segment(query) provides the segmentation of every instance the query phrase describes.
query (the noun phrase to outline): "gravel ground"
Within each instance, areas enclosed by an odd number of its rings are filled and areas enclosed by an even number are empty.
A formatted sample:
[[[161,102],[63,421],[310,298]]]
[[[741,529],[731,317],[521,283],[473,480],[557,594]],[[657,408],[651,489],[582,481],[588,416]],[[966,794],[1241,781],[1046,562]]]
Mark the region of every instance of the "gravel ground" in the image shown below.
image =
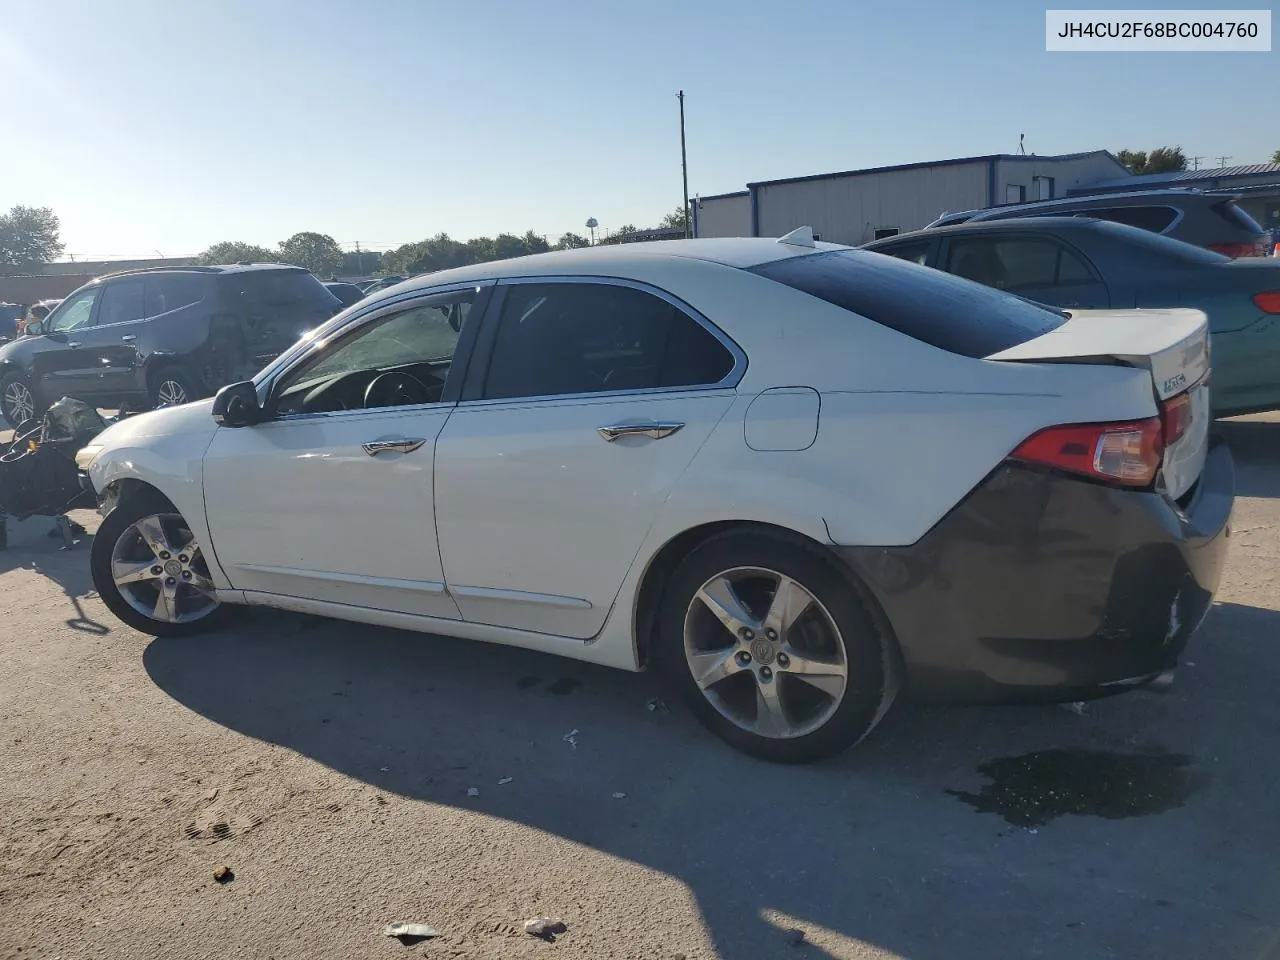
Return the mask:
[[[1169,694],[1135,693],[1084,707],[927,709],[900,703],[866,744],[832,763],[797,769],[768,766],[735,754],[703,732],[682,709],[648,711],[654,680],[515,650],[267,612],[250,612],[220,634],[181,641],[150,639],[120,626],[91,593],[84,545],[63,553],[44,519],[14,526],[0,569],[7,610],[0,636],[0,958],[373,958],[382,957],[745,958],[1280,958],[1280,820],[1275,813],[1277,692],[1280,688],[1280,423],[1257,417],[1225,425],[1238,458],[1239,492],[1229,567],[1220,596]],[[387,922],[428,921],[444,935],[410,947],[381,935]],[[569,927],[553,945],[525,936],[521,922],[546,913]],[[235,879],[214,882],[222,865]]]

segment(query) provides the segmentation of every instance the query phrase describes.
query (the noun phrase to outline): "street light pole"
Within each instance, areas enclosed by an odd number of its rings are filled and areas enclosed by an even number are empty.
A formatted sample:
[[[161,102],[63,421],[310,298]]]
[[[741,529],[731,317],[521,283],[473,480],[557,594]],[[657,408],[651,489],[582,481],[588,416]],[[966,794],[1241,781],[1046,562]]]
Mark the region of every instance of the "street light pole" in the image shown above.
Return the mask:
[[[685,130],[684,95],[682,89],[677,95],[679,103],[683,189],[684,233],[685,238],[689,238],[691,227],[688,195],[686,143]]]

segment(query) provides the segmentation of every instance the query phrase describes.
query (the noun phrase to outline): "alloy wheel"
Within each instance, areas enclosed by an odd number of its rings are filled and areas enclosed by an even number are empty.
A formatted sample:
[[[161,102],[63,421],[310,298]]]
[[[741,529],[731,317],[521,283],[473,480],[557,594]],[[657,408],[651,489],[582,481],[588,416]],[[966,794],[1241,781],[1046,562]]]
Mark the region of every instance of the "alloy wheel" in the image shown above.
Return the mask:
[[[6,385],[4,390],[3,399],[5,410],[13,423],[20,424],[34,416],[35,408],[34,398],[30,389],[26,383],[20,380],[15,380]]]
[[[157,406],[176,405],[182,405],[188,402],[187,393],[182,383],[172,378],[165,378],[159,384],[156,394],[156,400]]]
[[[111,576],[122,598],[138,613],[158,622],[185,623],[201,619],[217,609],[219,602],[200,546],[180,515],[169,513],[144,517],[127,527],[116,540],[111,554]]]
[[[687,609],[684,625],[684,648],[687,665],[698,688],[719,713],[743,730],[774,740],[801,737],[822,727],[838,709],[848,686],[848,664],[842,637],[832,615],[799,581],[763,567],[740,567],[724,571],[704,582]]]

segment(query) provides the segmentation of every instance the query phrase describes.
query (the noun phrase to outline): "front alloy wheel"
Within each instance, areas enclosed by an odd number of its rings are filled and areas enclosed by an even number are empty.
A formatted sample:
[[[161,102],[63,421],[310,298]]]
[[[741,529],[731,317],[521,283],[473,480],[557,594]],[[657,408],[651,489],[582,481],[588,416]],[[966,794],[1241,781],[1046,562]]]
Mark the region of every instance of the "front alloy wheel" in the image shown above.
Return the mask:
[[[185,404],[190,400],[185,386],[180,380],[174,377],[163,377],[156,387],[156,406],[179,405]]]
[[[4,417],[14,427],[33,417],[35,412],[35,400],[30,387],[25,380],[18,378],[7,380],[0,395],[0,403]]]
[[[125,623],[144,632],[161,636],[183,635],[211,626],[227,609],[219,602],[201,546],[181,515],[160,498],[142,494],[121,504],[105,518],[94,540],[91,563],[94,584],[106,605]]]

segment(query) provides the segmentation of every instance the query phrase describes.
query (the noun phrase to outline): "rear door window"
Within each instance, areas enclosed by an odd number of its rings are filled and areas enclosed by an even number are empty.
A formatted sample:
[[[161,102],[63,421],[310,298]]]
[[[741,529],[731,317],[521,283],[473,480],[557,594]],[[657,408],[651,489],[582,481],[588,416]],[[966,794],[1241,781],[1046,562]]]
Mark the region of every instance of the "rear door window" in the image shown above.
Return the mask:
[[[203,299],[207,286],[207,279],[204,275],[192,273],[176,273],[151,275],[146,278],[145,309],[145,316],[152,317],[168,313],[199,302]]]
[[[876,257],[862,250],[835,250],[779,260],[753,267],[751,271],[860,315],[927,344],[961,355],[979,359],[1031,340],[1061,326],[1067,318],[1061,313],[1012,295],[961,280],[944,272],[893,258]]]
[[[998,289],[1013,291],[1054,286],[1065,283],[1095,280],[1091,270],[1080,258],[1055,241],[1039,238],[954,238],[949,245],[946,268],[948,272]]]
[[[144,281],[139,278],[104,285],[101,303],[95,324],[102,326],[128,322],[140,319],[144,316]]]
[[[234,297],[254,316],[270,316],[301,310],[321,308],[332,309],[338,307],[338,301],[311,273],[301,270],[245,270],[225,275]]]
[[[1169,228],[1177,218],[1179,212],[1172,207],[1162,206],[1129,206],[1108,208],[1088,209],[1082,211],[1082,215],[1137,227],[1158,234]]]
[[[614,283],[552,283],[512,284],[506,292],[483,394],[488,399],[558,396],[720,384],[734,368],[735,357],[713,334],[675,305],[651,293]]]
[[[933,241],[926,239],[876,247],[874,252],[885,254],[922,265],[927,263],[929,252]]]

